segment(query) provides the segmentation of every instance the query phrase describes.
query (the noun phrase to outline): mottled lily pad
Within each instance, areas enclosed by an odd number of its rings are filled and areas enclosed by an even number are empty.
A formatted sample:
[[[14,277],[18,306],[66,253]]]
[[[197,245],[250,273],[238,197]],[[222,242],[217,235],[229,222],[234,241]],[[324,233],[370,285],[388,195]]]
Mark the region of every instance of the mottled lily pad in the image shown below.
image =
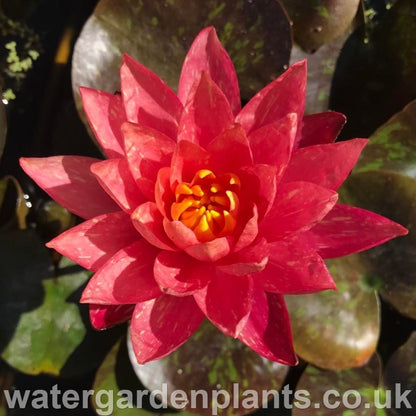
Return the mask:
[[[381,371],[381,364],[378,356],[374,355],[369,362],[369,363],[362,367],[340,371],[336,371],[322,370],[312,366],[308,365],[297,385],[297,392],[304,397],[308,391],[311,406],[302,408],[305,404],[304,399],[300,400],[294,400],[292,416],[377,416],[386,415],[376,408],[379,403],[383,404],[385,394],[383,389],[379,387]]]
[[[238,341],[224,335],[207,320],[196,333],[182,346],[167,357],[141,365],[137,364],[130,344],[129,351],[131,360],[137,375],[144,385],[151,390],[161,389],[164,382],[167,386],[168,400],[173,390],[184,390],[191,402],[184,409],[198,414],[211,415],[213,410],[217,409],[219,414],[230,415],[241,415],[253,411],[257,407],[250,407],[251,397],[243,395],[245,390],[257,392],[259,407],[274,397],[270,396],[263,401],[262,390],[279,390],[288,371],[288,367],[265,359]],[[230,405],[222,410],[220,404],[217,408],[214,391],[224,389],[230,396]],[[199,395],[192,406],[192,390],[207,390],[207,400],[208,408],[203,405],[203,398]],[[218,396],[218,403],[223,402],[224,396]]]
[[[285,12],[276,0],[239,0],[231,2],[216,0],[206,2],[183,0],[150,1],[144,2],[140,0],[101,0],[84,27],[75,47],[72,66],[72,74],[73,88],[78,108],[80,108],[78,86],[85,86],[107,91],[112,93],[119,90],[119,70],[122,54],[126,52],[152,70],[168,83],[172,88],[176,89],[183,60],[186,52],[197,33],[206,26],[215,25],[222,42],[232,58],[239,76],[242,98],[247,99],[282,72],[288,63],[291,49],[291,28]]]
[[[366,264],[362,262],[356,254],[341,258],[327,261],[327,265],[338,287],[338,291],[329,291],[308,295],[285,296],[291,318],[295,349],[300,356],[307,361],[322,368],[337,370],[360,366],[367,362],[375,351],[379,336],[380,322],[378,300],[374,290],[365,286],[364,278],[367,272]]]

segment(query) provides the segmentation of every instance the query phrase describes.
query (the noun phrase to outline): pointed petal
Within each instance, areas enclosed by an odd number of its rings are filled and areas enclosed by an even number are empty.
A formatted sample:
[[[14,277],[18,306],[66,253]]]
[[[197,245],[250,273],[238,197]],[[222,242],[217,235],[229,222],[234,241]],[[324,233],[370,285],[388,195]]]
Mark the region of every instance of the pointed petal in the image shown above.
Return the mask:
[[[137,186],[135,181],[130,172],[129,167],[125,159],[110,159],[95,163],[91,165],[91,171],[97,178],[102,187],[125,212],[130,213],[139,205],[144,202],[144,198]]]
[[[327,144],[310,146],[299,149],[293,153],[292,157],[281,182],[304,181],[311,182],[329,189],[337,190],[344,181],[354,166],[364,146],[368,143],[368,139],[354,139],[346,141]]]
[[[189,94],[188,101],[183,112],[178,129],[178,141],[183,140],[191,141],[204,147],[208,145],[211,141],[225,130],[232,127],[234,118],[228,101],[224,94],[205,72],[203,72]]]
[[[124,155],[124,150],[121,132],[121,125],[127,120],[122,102],[121,95],[115,95],[89,88],[81,87],[80,91],[83,107],[88,119],[91,128],[97,140],[106,154],[110,158],[116,158]]]
[[[192,296],[182,297],[176,297],[168,295],[162,295],[159,298],[137,304],[133,314],[131,325],[131,335],[133,347],[138,363],[143,364],[148,361],[158,359],[164,357],[184,343],[196,330],[203,321],[204,316],[196,304]]]
[[[256,291],[253,301],[253,307],[251,313],[245,326],[240,333],[239,339],[256,352],[268,359],[287,365],[296,365],[298,360],[294,351],[290,324],[290,320],[283,297],[280,295]]]
[[[187,53],[182,69],[178,89],[178,96],[181,102],[185,105],[189,94],[192,87],[202,71],[208,73],[212,79],[219,87],[223,91],[229,102],[234,114],[238,113],[241,107],[239,89],[237,77],[232,61],[224,48],[221,44],[217,36],[215,29],[211,26],[204,29],[198,34]]]
[[[120,71],[122,96],[128,121],[152,128],[161,132],[174,140],[176,139],[178,124],[183,107],[173,91],[154,73],[140,64],[131,57],[126,54],[123,57],[123,62]]]
[[[163,251],[157,256],[154,266],[154,276],[162,291],[168,294],[179,296],[184,296],[192,294],[206,286],[215,272],[213,266],[202,263],[183,253],[175,253]]]
[[[122,128],[125,142],[125,149],[131,173],[142,193],[149,199],[154,199],[154,187],[158,172],[162,167],[169,166],[171,162],[172,155],[175,149],[175,142],[164,134],[150,128],[136,125],[129,123],[125,123]]]
[[[90,166],[100,160],[94,158],[78,156],[54,156],[45,158],[20,158],[20,164],[24,171],[46,192],[57,202],[76,215],[86,219],[94,217],[102,214],[120,210],[117,205],[100,186],[97,180],[90,171]]]
[[[270,241],[276,241],[290,234],[308,230],[322,220],[335,204],[338,196],[336,192],[327,189],[308,182],[291,182],[280,186],[273,207],[268,215],[261,224],[262,235]]]
[[[317,292],[329,289],[336,290],[336,286],[322,258],[307,243],[300,239],[282,240],[269,244],[269,260],[265,269],[254,277],[256,286],[268,292],[283,294],[305,294]]]
[[[259,218],[257,206],[254,203],[248,220],[245,224],[241,232],[236,241],[233,251],[236,252],[243,249],[251,244],[256,238],[258,234],[258,220]]]
[[[47,247],[52,248],[85,268],[93,271],[97,270],[117,252],[121,249],[142,238],[140,236],[133,226],[129,216],[122,211],[103,215],[84,222],[66,231],[47,243]]]
[[[236,122],[242,124],[248,134],[252,131],[268,124],[273,124],[283,117],[290,113],[296,113],[298,118],[298,124],[302,121],[305,103],[305,97],[307,70],[306,59],[293,65],[284,73],[279,77],[260,91],[245,105],[236,118]]]
[[[208,286],[195,294],[194,297],[198,305],[211,322],[227,335],[236,338],[245,324],[252,307],[253,280],[251,276],[235,276],[225,274],[217,270],[217,273],[212,278]]]
[[[200,243],[184,248],[185,252],[196,259],[202,262],[214,262],[224,257],[229,254],[231,250],[230,243],[230,239],[226,237],[221,237],[208,242]]]
[[[363,251],[383,243],[393,238],[407,234],[408,230],[402,226],[384,217],[363,209],[341,204],[337,204],[320,223],[307,233],[308,237],[315,246],[319,254],[324,258],[334,258],[357,252]]]
[[[89,304],[89,310],[90,320],[93,327],[98,330],[108,329],[116,325],[124,322],[130,319],[132,315],[135,305],[105,305]]]
[[[327,112],[314,114],[304,116],[302,129],[298,131],[298,135],[295,147],[304,147],[313,145],[330,143],[334,142],[346,122],[346,117],[341,113],[331,111]]]
[[[175,248],[165,233],[163,225],[163,218],[155,203],[148,201],[139,206],[132,214],[131,218],[134,226],[145,239],[152,245],[164,250],[175,250]]]
[[[155,187],[155,199],[157,207],[162,215],[162,216],[166,217],[170,216],[170,208],[172,204],[175,200],[174,195],[170,189],[171,167],[166,167],[160,169],[158,173],[156,182]]]
[[[127,247],[119,251],[95,273],[88,283],[83,292],[80,303],[88,303],[109,305],[126,304],[132,304],[144,301],[158,297],[161,293],[153,275],[153,269],[154,261],[159,250],[149,244],[143,240],[140,240]]]

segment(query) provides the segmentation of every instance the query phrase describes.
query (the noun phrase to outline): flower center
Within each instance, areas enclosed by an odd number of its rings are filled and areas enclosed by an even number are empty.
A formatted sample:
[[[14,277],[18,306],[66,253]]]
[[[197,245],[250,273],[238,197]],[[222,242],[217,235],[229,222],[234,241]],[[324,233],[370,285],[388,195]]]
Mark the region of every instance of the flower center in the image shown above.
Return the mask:
[[[175,201],[171,207],[171,215],[174,220],[179,220],[194,232],[199,241],[204,242],[212,240],[217,237],[221,237],[231,234],[234,230],[236,226],[239,207],[239,202],[238,193],[240,189],[240,181],[237,175],[227,173],[216,177],[212,171],[206,169],[197,171],[193,179],[190,183],[186,182],[179,183],[176,187],[175,192]]]

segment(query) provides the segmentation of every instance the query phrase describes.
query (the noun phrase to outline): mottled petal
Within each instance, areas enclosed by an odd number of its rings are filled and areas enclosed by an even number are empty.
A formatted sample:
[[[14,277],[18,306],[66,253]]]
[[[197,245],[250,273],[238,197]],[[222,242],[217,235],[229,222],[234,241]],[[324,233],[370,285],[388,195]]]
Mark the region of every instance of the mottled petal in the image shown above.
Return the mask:
[[[338,195],[333,191],[308,182],[291,182],[280,186],[273,207],[268,215],[261,224],[262,235],[270,241],[276,241],[292,233],[305,231],[311,228],[324,218],[336,203]]]
[[[45,158],[20,158],[20,164],[23,169],[35,182],[57,202],[76,215],[86,219],[94,217],[102,214],[119,210],[118,206],[106,192],[102,189],[94,175],[90,171],[90,166],[100,160],[94,158],[78,156],[54,156]]]
[[[144,202],[144,198],[137,186],[135,181],[130,172],[129,167],[125,159],[110,159],[92,164],[91,167],[91,171],[97,178],[102,187],[125,212],[130,213],[139,205]]]
[[[135,353],[138,363],[143,364],[148,361],[158,359],[164,357],[184,343],[197,329],[205,317],[196,304],[192,296],[182,297],[178,297],[167,295],[163,295],[158,298],[146,302],[138,303],[133,313],[131,324],[131,334],[133,349]]]
[[[175,253],[163,251],[157,256],[154,266],[154,276],[162,291],[168,294],[179,296],[190,295],[206,286],[213,275],[215,271],[213,266],[202,263],[183,253]]]
[[[290,324],[290,320],[284,300],[282,295],[267,293],[256,291],[253,299],[253,308],[246,324],[240,333],[238,338],[244,343],[256,352],[268,359],[287,365],[296,365],[298,360],[294,351]]]
[[[120,211],[115,213],[105,214],[84,222],[64,232],[49,242],[47,246],[54,249],[65,256],[89,270],[96,271],[114,255],[117,251],[142,238],[132,225],[130,218],[125,212]]]
[[[236,118],[236,122],[240,123],[245,129],[248,135],[252,131],[268,124],[273,124],[283,117],[290,113],[296,113],[298,117],[298,124],[302,121],[305,103],[305,97],[307,70],[306,59],[293,65],[279,77],[260,91],[245,105]]]
[[[227,335],[236,338],[245,324],[252,307],[253,280],[251,276],[235,276],[225,274],[217,270],[216,274],[211,280],[208,286],[195,294],[194,296],[197,303],[201,309],[211,322]]]
[[[335,190],[343,183],[355,164],[364,146],[368,143],[368,139],[353,139],[348,141],[319,145],[311,146],[299,149],[293,153],[292,157],[281,182],[304,181],[308,181],[327,188]]]
[[[152,128],[161,132],[175,140],[179,121],[183,107],[173,91],[158,76],[126,54],[123,57],[123,62],[120,71],[122,96],[128,121]]]
[[[214,138],[233,125],[234,117],[227,99],[224,94],[204,71],[199,79],[193,87],[190,93],[178,127],[178,141],[185,140],[199,144],[203,147],[207,146]]]
[[[105,92],[89,88],[81,87],[80,90],[83,108],[87,116],[91,128],[97,140],[106,154],[110,158],[116,158],[124,155],[124,150],[121,129],[121,125],[127,120],[122,102],[121,95],[115,95]]]
[[[363,251],[383,243],[393,238],[407,234],[408,230],[402,226],[384,217],[363,209],[341,204],[337,204],[318,225],[313,228],[307,233],[308,237],[323,258],[333,258],[347,255],[353,253]]]
[[[198,34],[187,53],[182,69],[178,89],[178,96],[181,102],[185,105],[189,94],[192,87],[202,71],[208,73],[212,79],[219,87],[223,91],[229,102],[234,114],[238,113],[241,107],[239,89],[237,77],[232,61],[224,48],[221,44],[213,27],[207,27]]]
[[[135,305],[105,305],[89,304],[89,314],[91,323],[94,328],[98,330],[108,329],[116,325],[124,322],[130,319],[132,315]]]
[[[88,283],[83,292],[80,302],[107,305],[132,304],[144,301],[158,297],[161,293],[153,275],[153,269],[154,261],[159,250],[149,244],[143,240],[140,240],[127,247],[119,251],[95,273]]]

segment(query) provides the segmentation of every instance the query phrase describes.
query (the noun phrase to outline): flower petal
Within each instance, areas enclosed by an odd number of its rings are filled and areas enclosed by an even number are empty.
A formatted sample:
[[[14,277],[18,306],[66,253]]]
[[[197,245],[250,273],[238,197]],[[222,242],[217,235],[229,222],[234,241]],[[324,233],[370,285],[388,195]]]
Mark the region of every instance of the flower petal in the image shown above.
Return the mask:
[[[154,73],[126,54],[123,55],[123,62],[120,71],[122,96],[128,121],[152,128],[161,132],[175,140],[179,121],[183,107],[173,91]]]
[[[116,325],[124,322],[130,319],[132,315],[135,305],[105,305],[89,304],[89,310],[90,320],[93,327],[98,330],[108,329]]]
[[[207,73],[203,72],[199,80],[197,80],[189,94],[188,101],[183,112],[178,129],[178,141],[185,140],[199,144],[203,147],[207,146],[211,141],[225,130],[232,127],[234,118],[230,106],[226,97],[216,84],[211,79]]]
[[[20,158],[20,164],[24,171],[46,192],[57,202],[76,215],[86,219],[91,218],[106,213],[120,210],[117,205],[100,186],[97,180],[90,171],[90,166],[100,160],[94,158],[78,156],[54,156],[45,158]]]
[[[179,296],[190,295],[206,286],[215,272],[214,267],[195,260],[184,253],[175,253],[163,251],[156,258],[154,266],[154,276],[162,291],[168,294]]]
[[[153,266],[158,250],[143,240],[140,240],[127,247],[119,251],[95,273],[88,283],[83,292],[80,303],[88,303],[109,305],[128,304],[133,304],[158,297],[161,293],[153,275]]]
[[[137,186],[135,181],[130,172],[129,167],[125,159],[110,159],[95,163],[91,165],[91,171],[97,178],[100,184],[105,190],[124,211],[130,213],[139,205],[144,202],[144,198]]]
[[[80,90],[83,108],[84,109],[91,127],[97,140],[109,158],[116,158],[124,155],[123,142],[121,132],[121,125],[127,120],[122,102],[121,95],[115,95],[105,92],[89,88],[81,87]]]
[[[240,333],[238,338],[244,343],[256,352],[268,359],[287,365],[296,365],[298,360],[294,351],[290,324],[290,320],[284,300],[283,296],[260,291],[256,291],[253,298],[253,307],[246,324]]]
[[[193,42],[187,54],[183,65],[178,88],[178,96],[181,102],[185,105],[192,86],[199,76],[202,71],[207,72],[215,83],[216,83],[226,96],[229,102],[234,114],[238,113],[241,107],[239,89],[237,77],[232,61],[224,48],[221,44],[217,36],[215,29],[211,26],[204,29],[199,33]]]
[[[163,218],[155,203],[148,201],[139,206],[132,214],[131,218],[134,226],[145,239],[152,245],[165,250],[175,250],[174,246],[168,238],[164,230],[163,223]]]
[[[147,198],[153,200],[154,198],[154,188],[158,172],[162,167],[169,166],[171,162],[172,155],[175,149],[175,142],[164,134],[150,128],[136,125],[129,123],[125,123],[122,128],[125,142],[125,149],[131,173],[136,181],[138,187]]]
[[[327,144],[310,146],[299,149],[293,153],[292,157],[281,182],[304,181],[308,181],[327,188],[335,190],[343,183],[355,164],[364,146],[368,143],[368,139],[354,139],[346,141]]]
[[[279,77],[260,91],[247,103],[236,117],[236,121],[242,125],[248,134],[257,129],[268,124],[273,124],[283,117],[290,113],[296,113],[298,117],[298,124],[302,121],[305,103],[305,97],[307,70],[306,59],[293,65]]]
[[[270,241],[276,241],[292,233],[305,231],[311,228],[324,218],[336,203],[338,195],[333,191],[308,182],[290,182],[280,186],[278,190],[274,205],[268,215],[261,224],[261,235],[265,237]]]
[[[157,207],[162,215],[165,217],[170,217],[170,208],[172,204],[175,200],[174,195],[170,189],[171,167],[166,167],[160,169],[158,173],[156,182],[155,187],[155,199]]]
[[[313,145],[330,143],[334,142],[346,122],[346,117],[341,113],[331,111],[327,112],[314,114],[304,116],[302,129],[298,130],[298,135],[295,147],[304,147]]]
[[[142,238],[133,226],[129,216],[123,211],[113,213],[105,214],[82,223],[66,231],[47,243],[47,247],[52,248],[85,268],[93,271],[97,270],[113,256],[116,252]]]
[[[324,258],[334,258],[357,252],[363,251],[383,243],[393,238],[408,234],[408,230],[402,226],[384,217],[363,209],[341,204],[337,204],[318,225],[311,229],[307,234],[308,237],[313,244],[320,255]]]
[[[131,325],[131,334],[133,349],[135,353],[138,363],[143,364],[148,361],[158,359],[164,357],[184,343],[196,330],[203,321],[204,316],[196,304],[192,296],[182,297],[176,297],[168,295],[162,295],[159,298],[137,304],[133,314]]]
[[[269,244],[269,260],[265,269],[261,272],[255,275],[255,282],[256,286],[268,292],[283,294],[307,294],[330,289],[336,290],[336,286],[322,258],[305,242],[301,239],[287,240],[287,239]]]
[[[227,335],[236,338],[245,324],[252,307],[253,280],[251,276],[235,276],[226,274],[217,270],[216,275],[213,276],[207,287],[194,294],[194,298],[201,309],[211,322]]]
[[[244,225],[241,232],[236,241],[233,250],[235,252],[241,250],[251,244],[256,238],[258,234],[258,218],[259,218],[257,206],[253,204],[250,215],[248,221]]]

